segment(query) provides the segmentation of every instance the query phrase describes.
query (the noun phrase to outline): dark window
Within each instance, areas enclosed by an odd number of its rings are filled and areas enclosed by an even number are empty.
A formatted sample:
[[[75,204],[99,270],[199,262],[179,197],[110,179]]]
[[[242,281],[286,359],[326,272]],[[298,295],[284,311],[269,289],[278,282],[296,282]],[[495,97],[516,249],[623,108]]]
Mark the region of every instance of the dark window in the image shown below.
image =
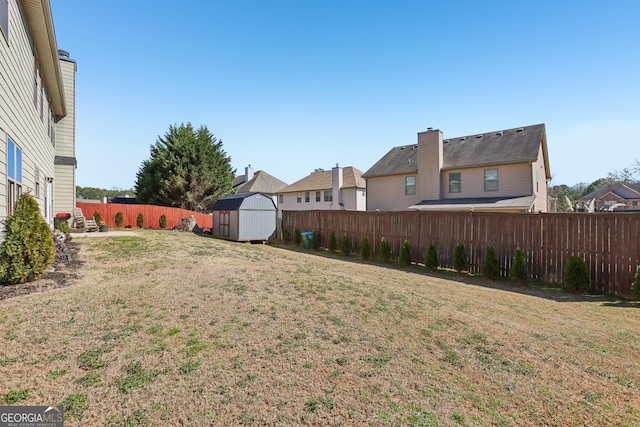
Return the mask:
[[[310,201],[310,194],[309,192],[305,192],[305,203],[309,203]]]
[[[321,200],[321,193],[318,191],[316,191],[316,202],[320,202]]]
[[[324,201],[327,202],[331,202],[333,201],[332,196],[332,191],[324,191]]]
[[[8,5],[8,0],[0,0],[0,31],[4,36],[7,43],[9,39],[9,23],[8,18],[9,14]]]

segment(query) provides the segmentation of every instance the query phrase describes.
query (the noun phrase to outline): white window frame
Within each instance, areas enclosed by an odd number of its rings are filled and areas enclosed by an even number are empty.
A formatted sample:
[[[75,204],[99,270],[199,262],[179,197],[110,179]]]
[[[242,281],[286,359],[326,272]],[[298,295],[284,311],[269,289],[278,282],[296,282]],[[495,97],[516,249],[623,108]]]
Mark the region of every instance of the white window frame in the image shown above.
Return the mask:
[[[22,160],[23,156],[23,151],[11,138],[7,138],[7,214],[11,215],[15,206],[15,203],[22,194],[22,186],[23,164]]]
[[[484,169],[484,191],[486,192],[495,191],[499,191],[499,172],[497,168],[491,169]],[[491,177],[495,175],[495,179]]]
[[[326,191],[325,189],[324,194],[324,201],[327,202],[332,202],[333,200],[332,195],[333,197],[332,191]]]
[[[450,172],[448,176],[449,178],[449,193],[461,193],[462,187],[461,172]]]
[[[416,177],[414,176],[406,176],[405,179],[405,195],[415,195],[416,193]]]

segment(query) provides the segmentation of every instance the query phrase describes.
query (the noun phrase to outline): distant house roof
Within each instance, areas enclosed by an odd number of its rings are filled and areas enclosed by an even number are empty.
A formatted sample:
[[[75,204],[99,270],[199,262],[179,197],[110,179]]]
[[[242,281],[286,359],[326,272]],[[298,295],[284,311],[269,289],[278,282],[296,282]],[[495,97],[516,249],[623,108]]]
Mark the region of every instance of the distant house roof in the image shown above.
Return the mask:
[[[286,187],[282,188],[279,192],[282,193],[286,193],[306,191],[327,190],[332,188],[332,170],[322,171],[314,172],[298,181]],[[350,166],[343,168],[343,184],[341,188],[365,188],[366,184],[364,179],[362,177],[362,172],[354,167]]]
[[[451,199],[431,201],[422,201],[412,206],[408,207],[409,210],[431,210],[454,211],[468,211],[473,210],[477,211],[508,210],[519,210],[528,211],[532,208],[536,196],[530,195],[531,196],[517,197],[476,198],[469,198]]]
[[[640,183],[628,183],[626,184],[618,182],[611,182],[596,190],[582,197],[577,200],[585,202],[594,199],[599,199],[610,192],[615,194],[624,199],[640,199]]]
[[[530,126],[453,138],[444,138],[443,143],[443,169],[453,169],[491,165],[529,162],[537,160],[541,142],[544,146],[546,155],[546,137],[544,123]],[[365,173],[363,174],[363,178],[401,174],[417,173],[418,169],[417,158],[417,144],[411,145],[394,147]],[[545,157],[546,168],[549,175],[548,161]]]
[[[252,179],[244,183],[244,175],[234,178],[234,187],[238,193],[259,192],[270,194],[275,194],[288,185],[286,183],[263,171],[257,171]],[[240,178],[238,187],[236,188],[236,181]]]

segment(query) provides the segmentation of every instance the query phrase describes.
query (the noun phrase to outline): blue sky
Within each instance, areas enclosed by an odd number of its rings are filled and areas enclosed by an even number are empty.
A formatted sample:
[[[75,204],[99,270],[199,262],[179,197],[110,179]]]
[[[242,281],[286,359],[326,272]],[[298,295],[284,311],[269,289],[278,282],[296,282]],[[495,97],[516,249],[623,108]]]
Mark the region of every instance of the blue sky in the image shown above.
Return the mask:
[[[445,138],[546,123],[553,184],[589,182],[640,159],[640,10],[639,1],[458,1],[208,0],[204,1],[122,0],[108,1],[50,0],[59,49],[66,49],[77,62],[77,121],[76,126],[77,186],[126,189],[133,187],[141,162],[149,157],[149,147],[174,124],[206,125],[221,141],[239,174],[249,164],[290,184],[319,168],[329,169],[337,163],[366,171],[393,146],[415,144],[418,133],[430,127],[442,130]]]

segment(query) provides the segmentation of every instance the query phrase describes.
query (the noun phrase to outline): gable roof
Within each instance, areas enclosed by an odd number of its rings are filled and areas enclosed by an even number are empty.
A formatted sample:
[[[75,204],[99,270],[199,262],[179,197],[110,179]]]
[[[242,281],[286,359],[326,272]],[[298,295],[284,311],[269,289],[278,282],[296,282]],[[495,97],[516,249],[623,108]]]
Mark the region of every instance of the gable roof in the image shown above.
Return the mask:
[[[550,177],[546,146],[546,133],[544,123],[530,126],[452,138],[443,139],[443,169],[453,169],[491,165],[529,162],[537,160],[540,147],[542,143],[545,156],[545,162],[548,178]],[[382,158],[364,174],[365,178],[398,174],[417,173],[418,169],[417,158],[418,144],[394,147]]]
[[[223,210],[226,211],[238,210],[241,206],[245,199],[258,195],[263,196],[273,204],[273,200],[272,200],[270,195],[259,192],[250,192],[248,193],[236,194],[227,196],[220,198],[215,202],[212,210],[215,211]]]
[[[600,199],[608,193],[610,192],[624,199],[640,199],[640,183],[628,183],[626,184],[618,182],[610,182],[602,187],[578,199],[578,201],[588,201],[592,199]]]
[[[260,192],[270,194],[275,194],[288,185],[286,183],[263,171],[257,171],[252,179],[239,185],[236,189],[237,193]],[[243,175],[234,179],[234,187],[236,186],[235,182],[238,178],[242,178],[242,183],[244,180],[244,175]]]
[[[332,170],[327,171],[322,171],[314,172],[298,181],[280,190],[279,193],[286,193],[306,191],[324,190],[328,190],[332,188]],[[365,188],[366,184],[362,176],[362,172],[354,167],[351,166],[343,168],[343,184],[341,188]]]

